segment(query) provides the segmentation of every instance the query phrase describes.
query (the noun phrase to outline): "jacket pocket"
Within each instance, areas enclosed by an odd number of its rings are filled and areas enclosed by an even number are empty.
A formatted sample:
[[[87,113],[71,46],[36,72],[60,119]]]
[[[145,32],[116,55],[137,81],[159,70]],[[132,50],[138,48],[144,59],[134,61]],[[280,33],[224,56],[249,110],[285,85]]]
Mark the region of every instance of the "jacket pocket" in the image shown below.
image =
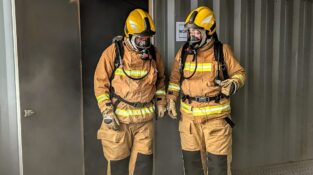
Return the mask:
[[[216,119],[211,122],[210,121],[210,126],[209,135],[214,136],[223,136],[230,135],[232,133],[232,129],[229,124],[224,120],[226,119]]]
[[[230,152],[232,143],[232,130],[228,123],[222,118],[220,119],[215,119],[207,123],[204,134],[206,139],[206,147],[207,151],[213,154],[220,155],[226,155]]]
[[[190,122],[186,122],[180,121],[179,124],[179,132],[182,133],[188,134],[192,134],[191,129],[191,123]]]
[[[99,131],[98,129],[97,135],[97,139],[103,140],[115,143],[120,143],[124,141],[125,137],[125,132],[121,131],[115,131],[110,129],[104,130],[105,129],[100,129]]]
[[[188,121],[180,121],[179,124],[179,129],[181,141],[181,145],[183,150],[189,151],[193,151],[200,150],[200,147],[198,142],[197,141],[197,135],[194,133],[193,135],[192,128],[192,123]]]

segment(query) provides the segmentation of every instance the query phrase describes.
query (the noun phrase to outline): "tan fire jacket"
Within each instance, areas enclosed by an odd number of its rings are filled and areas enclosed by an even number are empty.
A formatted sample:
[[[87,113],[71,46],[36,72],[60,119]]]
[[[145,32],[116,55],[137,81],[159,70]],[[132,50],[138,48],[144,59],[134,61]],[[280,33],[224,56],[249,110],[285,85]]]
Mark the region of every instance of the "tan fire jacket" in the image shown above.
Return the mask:
[[[164,72],[164,63],[157,49],[156,50],[156,60],[147,61],[141,60],[139,53],[132,50],[130,45],[124,40],[123,44],[124,52],[123,63],[116,69],[114,78],[112,81],[112,85],[117,95],[130,102],[139,102],[144,103],[151,102],[153,98],[157,98],[157,105],[166,105],[165,90],[164,81],[165,77]],[[102,112],[109,107],[111,102],[116,100],[115,98],[111,99],[109,96],[110,78],[113,73],[115,56],[115,44],[112,44],[104,51],[98,63],[94,77],[94,87],[95,95],[97,99],[99,108]],[[136,108],[125,103],[121,102],[117,107],[115,112],[121,123],[137,123],[151,120],[153,118],[155,109],[153,103],[144,107]],[[147,73],[149,74],[144,78],[140,80],[134,80],[129,78],[125,75],[124,71],[132,77],[137,78],[142,77]]]
[[[175,58],[172,68],[168,90],[167,98],[176,101],[179,94],[180,88],[184,94],[192,97],[201,96],[212,97],[216,96],[220,93],[221,87],[215,85],[214,81],[217,75],[218,66],[218,62],[215,61],[214,52],[213,41],[212,41],[199,49],[197,54],[198,62],[196,71],[193,77],[189,79],[185,79],[180,87],[180,76],[181,78],[180,70],[181,48],[178,52]],[[215,101],[211,101],[207,103],[202,103],[193,101],[189,104],[188,100],[184,101],[185,102],[181,101],[181,108],[180,108],[183,118],[186,117],[201,122],[211,118],[226,117],[230,112],[230,100],[227,98],[223,98],[219,103],[215,103]],[[245,71],[243,68],[235,58],[230,48],[227,44],[223,44],[223,48],[224,58],[229,78],[234,79],[239,84],[239,88],[243,86],[246,78]],[[195,61],[193,61],[193,55],[188,55],[186,59],[184,70],[183,70],[185,77],[189,77],[194,71],[196,66]],[[220,75],[222,75],[222,70],[220,67]]]

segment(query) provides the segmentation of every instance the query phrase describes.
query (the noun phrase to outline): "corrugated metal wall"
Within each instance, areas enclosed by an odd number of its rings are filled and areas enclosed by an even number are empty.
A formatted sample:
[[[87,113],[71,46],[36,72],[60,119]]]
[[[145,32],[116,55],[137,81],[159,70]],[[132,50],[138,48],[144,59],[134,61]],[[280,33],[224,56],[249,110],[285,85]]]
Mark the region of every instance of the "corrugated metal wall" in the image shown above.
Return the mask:
[[[233,118],[237,122],[237,126],[234,130],[234,169],[240,169],[284,163],[291,161],[296,161],[313,159],[313,105],[309,103],[313,97],[313,44],[313,0],[211,0],[207,1],[197,0],[186,1],[170,0],[157,0],[155,4],[155,13],[157,29],[160,35],[156,35],[156,45],[160,47],[169,67],[174,55],[182,44],[182,42],[175,42],[175,25],[170,22],[183,21],[193,7],[206,5],[214,9],[217,17],[219,36],[222,41],[231,45],[235,54],[247,71],[248,79],[246,86],[233,98]],[[160,9],[165,6],[168,10]],[[163,25],[172,25],[167,28]]]
[[[248,167],[260,165],[267,165],[284,162],[304,160],[313,158],[313,139],[310,135],[312,134],[313,119],[312,110],[309,99],[313,97],[312,90],[313,71],[309,68],[313,63],[313,49],[312,24],[313,20],[312,5],[312,1],[296,0],[266,0],[244,1],[235,1],[233,10],[221,9],[220,13],[233,12],[221,17],[228,17],[228,21],[233,21],[233,26],[221,31],[222,40],[229,42],[233,47],[236,55],[247,70],[248,74],[248,82],[246,86],[235,99],[234,108],[234,116],[238,123],[238,127],[235,131],[235,143],[234,147],[235,161],[235,167]],[[223,37],[225,33],[232,36],[229,38]],[[220,27],[223,28],[223,22]]]

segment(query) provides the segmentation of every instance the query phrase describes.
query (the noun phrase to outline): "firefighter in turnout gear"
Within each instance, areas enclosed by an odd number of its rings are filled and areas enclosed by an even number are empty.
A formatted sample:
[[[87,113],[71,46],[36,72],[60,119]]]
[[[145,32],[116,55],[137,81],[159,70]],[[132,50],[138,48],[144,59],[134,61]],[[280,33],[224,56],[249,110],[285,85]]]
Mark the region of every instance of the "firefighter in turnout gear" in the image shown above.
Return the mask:
[[[103,121],[96,137],[101,140],[103,148],[104,156],[108,162],[108,170],[106,174],[111,175],[152,175],[153,155],[152,156],[153,134],[153,116],[163,117],[166,110],[166,95],[164,83],[164,64],[159,52],[151,43],[151,38],[155,33],[155,27],[151,17],[148,13],[140,9],[136,9],[131,11],[126,21],[124,31],[126,37],[114,37],[113,44],[104,50],[96,68],[94,79],[94,88],[99,107],[103,117]]]
[[[222,44],[218,39],[216,32],[216,24],[215,17],[212,10],[207,7],[198,7],[189,14],[185,22],[185,27],[188,32],[188,40],[178,52],[173,63],[167,95],[169,116],[174,119],[177,119],[176,103],[180,103],[181,120],[179,122],[179,129],[184,163],[185,175],[231,175],[230,163],[231,165],[232,129],[233,123],[230,116],[231,111],[230,106],[230,96],[237,92],[237,90],[243,86],[246,78],[245,71],[234,56],[230,48],[227,44]],[[177,99],[180,93],[181,93],[181,99]]]

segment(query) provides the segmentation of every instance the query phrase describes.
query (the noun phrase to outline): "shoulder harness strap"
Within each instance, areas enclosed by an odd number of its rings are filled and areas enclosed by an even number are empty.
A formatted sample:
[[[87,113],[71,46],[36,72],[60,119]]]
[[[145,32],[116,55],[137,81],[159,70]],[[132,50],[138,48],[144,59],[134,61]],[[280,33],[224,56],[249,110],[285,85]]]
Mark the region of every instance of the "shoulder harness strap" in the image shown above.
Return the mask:
[[[219,63],[217,64],[221,64],[222,74],[223,72],[223,78],[224,80],[229,78],[227,70],[226,64],[224,60],[223,45],[220,41],[216,41],[214,44],[214,50],[215,60]],[[220,73],[219,68],[218,66],[218,78],[221,80],[222,79],[220,75],[219,75]]]
[[[117,68],[121,65],[124,53],[123,42],[123,36],[117,36],[113,38],[113,42],[115,43],[115,54],[114,65],[114,69],[112,75],[113,76],[114,76],[114,73]],[[113,79],[113,77],[111,78]]]
[[[180,62],[179,61],[180,67],[180,73],[182,77],[183,73],[183,72],[187,56],[188,56],[188,51],[187,51],[189,44],[188,46],[188,42],[186,42],[183,46],[181,51]]]
[[[112,86],[112,81],[114,77],[116,69],[121,65],[123,57],[124,52],[123,45],[123,36],[116,36],[115,38],[114,36],[112,43],[116,44],[115,45],[115,52],[114,67],[111,75],[110,76],[109,81],[110,79],[110,97],[112,100],[112,98],[114,94],[114,88]]]

